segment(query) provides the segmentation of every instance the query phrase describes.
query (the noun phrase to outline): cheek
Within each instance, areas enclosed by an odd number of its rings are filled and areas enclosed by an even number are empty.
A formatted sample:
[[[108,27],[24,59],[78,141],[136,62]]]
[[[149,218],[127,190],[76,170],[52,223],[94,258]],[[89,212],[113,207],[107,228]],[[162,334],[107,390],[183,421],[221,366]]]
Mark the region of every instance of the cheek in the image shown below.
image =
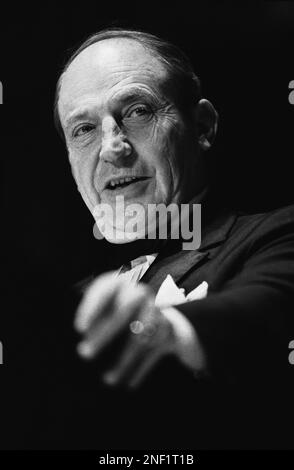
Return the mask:
[[[154,195],[157,202],[167,202],[169,198],[169,195],[173,187],[173,164],[171,160],[172,152],[172,139],[170,139],[167,129],[158,123],[155,123],[147,128],[142,128],[137,134],[132,136],[132,142],[139,157],[155,176],[155,182]]]
[[[80,193],[88,207],[93,207],[97,202],[97,195],[95,189],[93,185],[93,179],[95,168],[95,159],[88,156],[87,157],[80,154],[76,152],[69,152],[69,159],[73,175],[77,185]]]
[[[70,163],[73,173],[74,177],[79,181],[86,179],[88,179],[92,172],[94,168],[94,159],[91,153],[75,150],[70,150],[69,155],[69,159]]]
[[[79,155],[78,155],[74,152],[70,152],[69,157],[69,159],[73,175],[78,185],[79,186],[80,186],[84,178],[87,169],[87,165]]]
[[[193,137],[189,130],[181,120],[175,124],[173,123],[169,125],[164,134],[162,133],[161,137],[165,150],[164,154],[168,163],[170,174],[170,179],[172,187],[172,197],[179,198],[177,197],[182,197],[182,193],[185,192],[187,183],[187,174],[191,176],[191,162],[194,161],[195,153],[195,147]]]
[[[182,136],[178,126],[171,122],[167,122],[156,127],[152,140],[152,148],[153,164],[156,170],[156,179],[157,189],[162,195],[167,203],[171,200],[177,187],[181,171],[180,167],[181,155],[181,146]]]

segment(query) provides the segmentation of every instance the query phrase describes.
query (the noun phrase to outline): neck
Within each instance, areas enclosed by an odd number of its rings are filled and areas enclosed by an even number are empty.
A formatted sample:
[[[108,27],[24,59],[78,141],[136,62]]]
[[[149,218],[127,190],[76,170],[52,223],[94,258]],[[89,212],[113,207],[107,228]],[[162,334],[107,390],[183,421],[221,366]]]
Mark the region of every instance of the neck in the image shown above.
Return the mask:
[[[110,261],[113,266],[117,267],[140,256],[147,255],[159,252],[164,244],[165,244],[166,240],[142,239],[137,241],[125,244],[113,244],[109,243],[110,255]]]

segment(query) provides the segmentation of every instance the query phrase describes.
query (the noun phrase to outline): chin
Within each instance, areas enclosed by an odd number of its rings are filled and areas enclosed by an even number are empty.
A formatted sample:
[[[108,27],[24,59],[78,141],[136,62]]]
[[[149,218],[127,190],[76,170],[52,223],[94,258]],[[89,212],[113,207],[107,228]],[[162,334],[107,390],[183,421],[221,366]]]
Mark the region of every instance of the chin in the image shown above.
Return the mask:
[[[106,221],[102,221],[98,219],[96,222],[96,228],[98,228],[99,234],[97,238],[102,239],[100,238],[105,238],[109,242],[115,244],[125,244],[129,243],[146,238],[145,223],[135,231],[133,230],[127,230],[125,226],[122,223],[121,226],[115,226],[110,222]]]

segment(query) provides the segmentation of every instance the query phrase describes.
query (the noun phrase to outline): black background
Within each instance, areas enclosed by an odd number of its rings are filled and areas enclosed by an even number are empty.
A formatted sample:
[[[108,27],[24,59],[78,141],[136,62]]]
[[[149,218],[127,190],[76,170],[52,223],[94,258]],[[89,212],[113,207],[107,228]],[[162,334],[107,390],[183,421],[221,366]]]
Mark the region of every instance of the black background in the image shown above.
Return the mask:
[[[288,101],[288,83],[293,80],[294,6],[291,2],[261,2],[237,4],[232,2],[194,2],[194,7],[174,2],[165,7],[158,3],[137,2],[135,6],[111,4],[108,8],[97,2],[73,2],[70,6],[52,2],[43,4],[1,7],[0,79],[3,84],[4,104],[0,106],[0,153],[3,166],[1,216],[3,292],[0,338],[3,344],[5,364],[0,367],[0,377],[5,395],[1,402],[8,423],[2,439],[4,447],[71,447],[71,436],[67,428],[67,438],[52,439],[53,431],[60,426],[60,411],[74,382],[62,382],[63,366],[67,359],[71,371],[82,368],[74,353],[75,337],[71,327],[73,311],[69,309],[65,314],[62,305],[63,292],[93,269],[102,271],[113,255],[107,242],[95,240],[92,234],[93,221],[78,193],[72,179],[64,146],[56,132],[53,122],[53,104],[56,80],[69,51],[89,35],[102,27],[112,25],[137,27],[162,36],[181,47],[190,57],[201,80],[204,96],[213,102],[220,115],[219,133],[211,153],[215,166],[218,190],[230,205],[253,212],[268,210],[294,202],[293,168],[294,142],[293,132],[294,108]],[[57,407],[56,416],[46,430],[38,428],[51,412],[52,403]],[[62,418],[63,422],[67,422],[76,405],[74,399]],[[68,347],[63,346],[65,336],[69,340]]]

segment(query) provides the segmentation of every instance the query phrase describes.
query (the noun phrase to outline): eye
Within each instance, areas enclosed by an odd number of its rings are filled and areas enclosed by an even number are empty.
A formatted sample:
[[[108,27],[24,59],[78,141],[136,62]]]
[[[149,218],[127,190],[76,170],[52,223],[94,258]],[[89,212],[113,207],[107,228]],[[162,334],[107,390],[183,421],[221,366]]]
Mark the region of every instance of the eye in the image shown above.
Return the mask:
[[[79,137],[89,133],[90,131],[94,129],[94,126],[89,124],[84,124],[78,127],[79,128],[74,129],[73,134],[74,137]]]
[[[129,109],[125,116],[126,118],[137,119],[150,117],[152,115],[152,111],[150,107],[146,105],[136,105]]]

